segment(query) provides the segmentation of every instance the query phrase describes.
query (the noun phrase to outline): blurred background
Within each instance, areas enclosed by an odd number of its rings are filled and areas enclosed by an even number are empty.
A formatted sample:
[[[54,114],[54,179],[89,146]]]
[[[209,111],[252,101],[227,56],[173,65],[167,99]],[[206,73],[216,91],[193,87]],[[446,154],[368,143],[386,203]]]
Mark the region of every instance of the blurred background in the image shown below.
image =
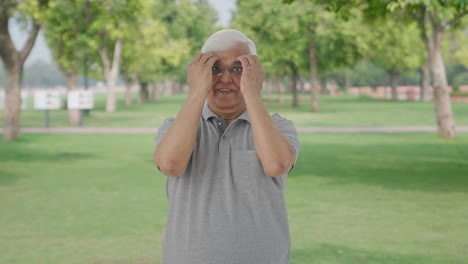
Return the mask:
[[[126,108],[130,108],[135,101],[139,104],[157,100],[163,95],[170,95],[187,92],[185,67],[211,33],[222,28],[230,27],[239,29],[251,37],[258,46],[259,54],[267,73],[264,89],[265,98],[270,101],[274,93],[280,95],[277,100],[284,101],[283,95],[290,94],[293,106],[298,106],[301,95],[310,95],[310,110],[320,112],[320,95],[363,95],[378,99],[417,101],[434,101],[435,111],[435,124],[442,138],[455,138],[455,123],[451,101],[467,101],[468,85],[467,64],[468,31],[465,0],[448,3],[417,1],[327,1],[323,0],[215,1],[120,1],[91,0],[75,1],[31,0],[6,2],[3,6],[2,51],[3,66],[0,70],[0,80],[3,84],[2,103],[9,105],[4,112],[4,140],[14,139],[19,135],[20,103],[24,97],[22,108],[27,107],[27,96],[33,96],[36,90],[53,89],[64,95],[73,90],[83,89],[106,94],[105,112],[116,112],[118,98],[124,96]],[[81,121],[79,111],[69,108],[69,125],[76,126]]]
[[[256,43],[258,55],[266,72],[262,98],[269,111],[279,113],[295,123],[302,148],[295,168],[288,177],[286,199],[292,236],[291,263],[468,263],[468,58],[468,0],[446,1],[430,0],[227,0],[1,0],[0,8],[0,106],[3,122],[0,128],[4,138],[0,143],[0,263],[160,263],[167,210],[165,179],[153,165],[152,155],[156,130],[167,117],[176,115],[187,94],[186,66],[199,51],[206,38],[219,29],[233,28],[243,31]]]

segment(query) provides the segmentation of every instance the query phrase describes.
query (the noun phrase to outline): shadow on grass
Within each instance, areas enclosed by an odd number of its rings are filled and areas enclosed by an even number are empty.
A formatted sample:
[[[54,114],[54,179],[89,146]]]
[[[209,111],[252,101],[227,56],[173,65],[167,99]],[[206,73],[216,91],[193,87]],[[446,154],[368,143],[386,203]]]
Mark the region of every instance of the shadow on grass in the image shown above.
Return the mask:
[[[333,184],[355,184],[353,183],[376,185],[386,188],[393,189],[444,192],[468,192],[468,144],[429,144],[401,142],[395,141],[390,143],[358,144],[352,142],[348,144],[339,142],[323,144],[308,143],[302,145],[299,158],[291,177],[304,177],[308,176],[323,177],[330,179]]]
[[[416,105],[426,104],[428,108],[433,106],[429,103],[425,102],[403,101],[396,101],[385,99],[377,99],[366,96],[361,96],[357,97],[353,96],[321,96],[320,101],[320,112],[316,112],[315,114],[323,114],[338,113],[342,112],[346,113],[350,112],[350,108],[369,109],[381,109],[379,108],[388,109],[386,108],[395,109],[395,105],[401,105],[407,107],[413,107]],[[288,97],[284,102],[279,102],[276,97],[270,99],[266,98],[263,100],[267,103],[269,112],[280,112],[285,111],[299,113],[311,113],[312,109],[311,108],[310,99],[308,95],[302,95],[300,98],[299,103],[296,107],[292,106],[292,99]]]
[[[42,163],[53,164],[59,162],[78,162],[87,159],[95,159],[97,155],[95,153],[67,151],[54,152],[49,150],[39,150],[36,148],[32,148],[27,145],[31,142],[28,138],[22,138],[14,142],[2,142],[0,149],[0,186],[3,185],[12,184],[21,178],[27,177],[33,174],[28,168],[28,165],[34,163]],[[26,175],[20,171],[30,171]],[[19,171],[18,168],[22,168]]]
[[[49,162],[72,161],[76,161],[82,159],[90,159],[96,156],[92,153],[78,152],[53,152],[32,150],[30,151],[21,149],[23,150],[5,151],[0,151],[0,162],[16,161],[24,163],[33,162]]]
[[[0,186],[8,185],[14,183],[21,178],[24,178],[32,175],[34,172],[24,174],[15,170],[15,166],[19,166],[23,167],[28,165],[28,163],[39,162],[51,163],[52,164],[58,162],[76,162],[85,159],[91,159],[94,155],[90,153],[70,152],[61,152],[55,153],[31,151],[32,152],[28,152],[21,150],[22,151],[17,151],[6,153],[0,152],[0,167],[4,167],[6,169],[0,169]]]
[[[448,263],[447,260],[436,260],[429,256],[413,255],[408,255],[394,254],[386,252],[362,250],[329,244],[323,244],[318,247],[306,250],[292,250],[290,258],[292,264],[326,263],[328,264],[332,263],[355,264],[373,263],[388,264],[398,263],[413,264],[435,264]]]

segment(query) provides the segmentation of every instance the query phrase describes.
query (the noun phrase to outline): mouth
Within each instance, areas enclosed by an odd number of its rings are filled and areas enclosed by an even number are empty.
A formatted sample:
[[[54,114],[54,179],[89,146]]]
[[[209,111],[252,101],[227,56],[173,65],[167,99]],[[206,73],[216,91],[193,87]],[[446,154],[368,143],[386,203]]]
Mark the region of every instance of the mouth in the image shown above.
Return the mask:
[[[219,88],[215,90],[219,93],[225,94],[234,93],[235,91],[234,89],[224,88]]]

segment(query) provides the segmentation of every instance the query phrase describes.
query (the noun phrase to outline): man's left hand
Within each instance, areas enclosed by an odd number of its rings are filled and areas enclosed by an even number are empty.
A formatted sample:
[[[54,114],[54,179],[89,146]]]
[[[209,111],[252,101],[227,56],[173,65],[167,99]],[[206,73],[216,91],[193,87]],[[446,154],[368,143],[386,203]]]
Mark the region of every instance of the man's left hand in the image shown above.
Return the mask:
[[[258,58],[256,55],[244,55],[237,58],[241,62],[243,69],[240,86],[241,92],[244,96],[254,94],[259,96],[263,85],[264,77],[264,71]]]

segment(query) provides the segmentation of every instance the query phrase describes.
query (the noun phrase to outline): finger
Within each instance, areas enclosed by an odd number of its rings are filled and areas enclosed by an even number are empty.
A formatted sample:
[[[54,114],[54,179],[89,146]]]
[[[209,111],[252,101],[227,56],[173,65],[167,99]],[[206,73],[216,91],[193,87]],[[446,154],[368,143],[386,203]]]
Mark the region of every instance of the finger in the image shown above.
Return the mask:
[[[208,66],[212,67],[214,64],[219,58],[213,55],[214,56],[209,57],[205,64]]]
[[[244,55],[242,56],[241,56],[237,58],[241,63],[244,68],[246,68],[250,67],[250,63],[245,55]]]
[[[198,53],[194,58],[194,60],[192,61],[196,62],[200,61],[201,57],[202,59],[203,54],[202,53]]]
[[[208,53],[204,54],[203,55],[200,59],[200,63],[201,62],[204,64],[206,64],[210,58],[211,58],[215,55],[214,54]]]
[[[257,55],[254,55],[254,60],[256,65],[258,65],[258,68],[259,66],[261,72],[265,72],[265,71],[262,65],[261,64],[261,63]]]
[[[257,64],[255,60],[255,57],[253,55],[250,55],[246,56],[246,57],[250,65],[253,66]]]
[[[250,65],[253,66],[257,64],[258,64],[256,60],[256,56],[254,55],[245,55],[245,57]]]
[[[254,63],[254,64],[258,65],[262,65],[261,64],[259,60],[258,56],[254,55],[253,54],[252,59]]]

